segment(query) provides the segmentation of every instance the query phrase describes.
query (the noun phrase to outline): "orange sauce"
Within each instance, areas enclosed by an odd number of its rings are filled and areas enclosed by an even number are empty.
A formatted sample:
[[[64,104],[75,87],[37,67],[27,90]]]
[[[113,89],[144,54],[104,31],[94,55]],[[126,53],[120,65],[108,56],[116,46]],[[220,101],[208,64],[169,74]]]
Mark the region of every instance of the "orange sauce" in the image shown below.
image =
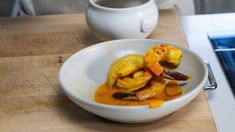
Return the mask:
[[[152,108],[160,107],[164,102],[165,101],[173,99],[181,95],[182,93],[182,89],[176,82],[172,81],[171,81],[169,82],[168,82],[165,88],[164,92],[160,93],[153,98],[143,101],[134,101],[117,99],[113,97],[112,96],[113,93],[118,92],[127,92],[126,90],[120,89],[116,87],[110,88],[108,87],[104,84],[100,85],[97,90],[94,97],[96,102],[106,104],[112,105],[129,106],[145,105],[149,105]]]

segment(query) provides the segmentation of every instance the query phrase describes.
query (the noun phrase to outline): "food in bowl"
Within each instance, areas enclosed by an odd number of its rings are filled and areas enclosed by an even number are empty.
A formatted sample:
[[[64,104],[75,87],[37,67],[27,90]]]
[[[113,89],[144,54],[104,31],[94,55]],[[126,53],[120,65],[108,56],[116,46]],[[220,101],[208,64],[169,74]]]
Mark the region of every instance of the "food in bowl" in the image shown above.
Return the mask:
[[[182,50],[170,45],[164,44],[154,46],[148,49],[145,55],[133,54],[129,54],[123,57],[117,59],[112,63],[110,67],[107,75],[107,79],[106,83],[101,85],[97,90],[95,94],[95,101],[99,103],[115,105],[122,105],[126,106],[139,105],[149,105],[149,107],[154,108],[161,106],[165,101],[173,99],[181,95],[183,90],[177,81],[186,81],[190,79],[190,77],[181,73],[175,71],[169,70],[169,64],[175,67],[179,65],[181,61]]]

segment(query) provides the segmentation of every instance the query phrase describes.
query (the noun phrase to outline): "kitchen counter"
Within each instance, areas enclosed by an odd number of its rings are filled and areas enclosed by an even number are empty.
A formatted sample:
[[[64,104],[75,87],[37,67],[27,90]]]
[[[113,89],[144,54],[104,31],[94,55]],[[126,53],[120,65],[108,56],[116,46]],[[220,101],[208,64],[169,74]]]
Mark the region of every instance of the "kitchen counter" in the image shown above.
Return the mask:
[[[212,91],[205,91],[212,115],[215,121],[216,126],[218,131],[225,132],[231,132],[235,130],[235,124],[234,126],[235,118],[235,99],[230,88],[230,86],[227,80],[219,62],[208,39],[208,33],[215,32],[231,32],[235,33],[235,13],[227,13],[223,14],[203,15],[189,16],[183,17],[182,20],[187,40],[190,48],[197,53],[197,54],[210,63],[218,85],[217,89]]]
[[[57,81],[58,70],[67,57],[81,49],[96,43],[100,42],[89,30],[86,25],[84,14],[68,14],[66,15],[59,15],[31,17],[5,18],[0,18],[0,106],[0,131],[19,131],[23,132],[32,131],[55,132],[64,131],[115,131],[119,132],[128,131],[164,131],[162,132],[186,131],[215,132],[216,128],[210,112],[208,104],[203,91],[190,103],[176,112],[162,119],[150,123],[140,124],[123,124],[112,122],[96,116],[82,109],[76,105],[63,94]],[[160,12],[160,17],[157,29],[151,34],[150,38],[155,39],[170,41],[174,42],[186,47],[187,43],[183,31],[180,21],[174,10],[165,10]]]

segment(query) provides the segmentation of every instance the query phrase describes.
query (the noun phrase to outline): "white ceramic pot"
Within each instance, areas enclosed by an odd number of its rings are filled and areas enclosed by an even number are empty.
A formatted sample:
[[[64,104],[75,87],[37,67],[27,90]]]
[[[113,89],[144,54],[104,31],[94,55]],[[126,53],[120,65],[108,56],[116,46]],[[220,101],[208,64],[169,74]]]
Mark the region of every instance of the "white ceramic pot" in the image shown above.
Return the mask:
[[[89,27],[95,35],[99,38],[103,40],[109,40],[127,38],[145,38],[150,35],[152,31],[156,28],[158,20],[158,9],[155,0],[115,0],[109,1],[111,0],[89,0],[89,6],[86,13],[86,20]]]

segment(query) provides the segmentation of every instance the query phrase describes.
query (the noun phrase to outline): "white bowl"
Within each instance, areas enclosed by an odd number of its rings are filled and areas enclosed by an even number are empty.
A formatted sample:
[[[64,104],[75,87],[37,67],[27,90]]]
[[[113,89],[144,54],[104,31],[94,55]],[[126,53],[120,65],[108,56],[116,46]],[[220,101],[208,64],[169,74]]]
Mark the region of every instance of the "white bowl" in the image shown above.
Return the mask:
[[[103,40],[123,39],[126,38],[130,39],[131,38],[145,38],[151,34],[151,33],[156,27],[158,20],[158,9],[155,0],[124,0],[126,1],[120,0],[112,0],[112,2],[109,1],[111,0],[89,0],[89,6],[86,12],[86,20],[87,24],[93,33],[99,38]],[[104,3],[107,5],[105,5],[100,3]]]
[[[187,85],[183,86],[184,91],[183,95],[175,99],[165,102],[162,106],[158,108],[152,109],[147,105],[139,106],[118,106],[102,104],[95,102],[93,96],[98,86],[106,81],[106,75],[110,65],[114,60],[125,55],[134,53],[137,54],[144,54],[147,49],[155,45],[161,44],[165,44],[165,43],[174,45],[174,44],[166,42],[156,40],[144,39],[129,39],[125,40],[121,40],[111,41],[105,42],[94,45],[81,50],[73,55],[65,61],[60,70],[58,79],[61,86],[66,95],[74,102],[81,107],[86,110],[90,112],[100,116],[114,121],[126,123],[141,123],[156,120],[165,116],[179,109],[188,103],[197,96],[202,89],[207,79],[208,73],[207,69],[202,59],[197,55],[188,49],[175,45],[183,51],[182,61],[176,70],[180,72],[189,74],[193,78]]]

